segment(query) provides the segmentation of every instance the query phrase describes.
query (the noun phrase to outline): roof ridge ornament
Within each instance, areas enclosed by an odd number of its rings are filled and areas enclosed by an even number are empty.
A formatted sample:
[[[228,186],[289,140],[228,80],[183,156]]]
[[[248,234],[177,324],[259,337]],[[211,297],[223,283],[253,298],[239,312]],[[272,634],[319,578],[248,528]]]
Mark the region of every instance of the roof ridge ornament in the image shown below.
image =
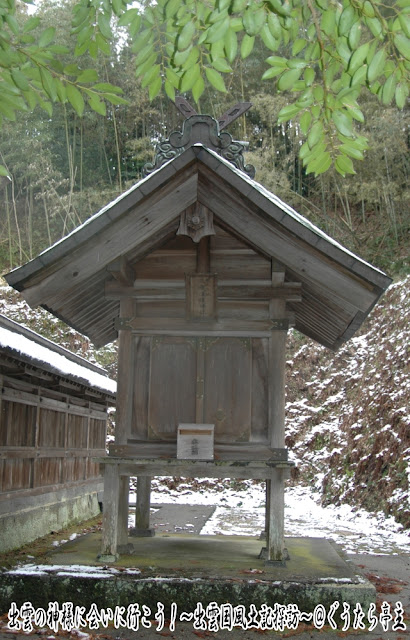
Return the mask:
[[[188,148],[197,144],[201,144],[205,147],[214,151],[253,179],[255,175],[255,168],[251,165],[245,163],[243,155],[245,144],[239,141],[234,141],[229,133],[220,131],[250,108],[251,103],[239,103],[227,111],[217,120],[210,116],[197,114],[191,105],[182,97],[178,97],[175,101],[177,107],[185,117],[181,132],[177,131],[172,133],[167,140],[161,142],[157,145],[154,163],[147,163],[144,167],[144,175],[148,175],[162,166],[167,162],[180,154]]]

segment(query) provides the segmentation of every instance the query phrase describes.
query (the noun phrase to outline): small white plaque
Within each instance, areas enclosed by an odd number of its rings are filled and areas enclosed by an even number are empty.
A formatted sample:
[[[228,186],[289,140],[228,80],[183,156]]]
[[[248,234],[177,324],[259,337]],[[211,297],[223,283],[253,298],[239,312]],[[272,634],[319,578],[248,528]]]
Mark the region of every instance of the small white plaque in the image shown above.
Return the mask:
[[[178,425],[177,440],[177,459],[200,460],[214,460],[214,424],[204,424],[186,423]]]

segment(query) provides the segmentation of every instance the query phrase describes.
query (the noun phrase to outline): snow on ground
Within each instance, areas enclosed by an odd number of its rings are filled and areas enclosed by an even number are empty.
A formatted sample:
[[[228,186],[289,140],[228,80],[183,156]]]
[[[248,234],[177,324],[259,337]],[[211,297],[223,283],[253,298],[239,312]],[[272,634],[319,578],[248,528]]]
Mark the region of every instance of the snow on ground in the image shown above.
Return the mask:
[[[386,517],[383,513],[371,514],[362,509],[353,508],[348,505],[321,507],[308,487],[287,487],[285,495],[285,535],[289,537],[302,536],[331,538],[342,547],[345,552],[353,553],[393,554],[410,553],[410,535],[391,517]],[[217,481],[196,482],[195,491],[191,488],[189,483],[179,485],[176,489],[170,488],[159,478],[154,478],[151,502],[154,509],[156,504],[165,503],[195,505],[216,505],[215,511],[202,530],[200,535],[259,535],[264,528],[265,502],[265,493],[264,484],[251,481],[246,481],[233,483]],[[131,493],[130,502],[135,504],[135,493]]]

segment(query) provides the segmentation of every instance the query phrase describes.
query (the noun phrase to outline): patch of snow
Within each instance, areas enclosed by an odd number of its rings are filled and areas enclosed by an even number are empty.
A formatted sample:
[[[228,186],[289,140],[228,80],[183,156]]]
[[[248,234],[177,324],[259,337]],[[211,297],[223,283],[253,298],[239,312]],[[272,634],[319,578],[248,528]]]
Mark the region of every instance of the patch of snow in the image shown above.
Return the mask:
[[[116,382],[103,375],[89,369],[46,347],[39,344],[16,332],[0,327],[0,346],[10,349],[37,362],[49,364],[55,371],[61,375],[72,377],[84,381],[84,380],[93,387],[112,393],[116,393]]]

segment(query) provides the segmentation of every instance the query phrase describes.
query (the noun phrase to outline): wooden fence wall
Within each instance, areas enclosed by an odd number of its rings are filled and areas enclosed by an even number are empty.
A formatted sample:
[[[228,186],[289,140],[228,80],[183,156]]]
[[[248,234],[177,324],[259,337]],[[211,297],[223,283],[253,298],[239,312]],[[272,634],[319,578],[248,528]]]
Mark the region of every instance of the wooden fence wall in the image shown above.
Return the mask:
[[[105,449],[107,414],[105,406],[94,401],[39,386],[5,376],[0,376],[0,501],[12,497],[42,493],[70,487],[100,477],[100,466],[92,461],[92,457],[105,455]]]

